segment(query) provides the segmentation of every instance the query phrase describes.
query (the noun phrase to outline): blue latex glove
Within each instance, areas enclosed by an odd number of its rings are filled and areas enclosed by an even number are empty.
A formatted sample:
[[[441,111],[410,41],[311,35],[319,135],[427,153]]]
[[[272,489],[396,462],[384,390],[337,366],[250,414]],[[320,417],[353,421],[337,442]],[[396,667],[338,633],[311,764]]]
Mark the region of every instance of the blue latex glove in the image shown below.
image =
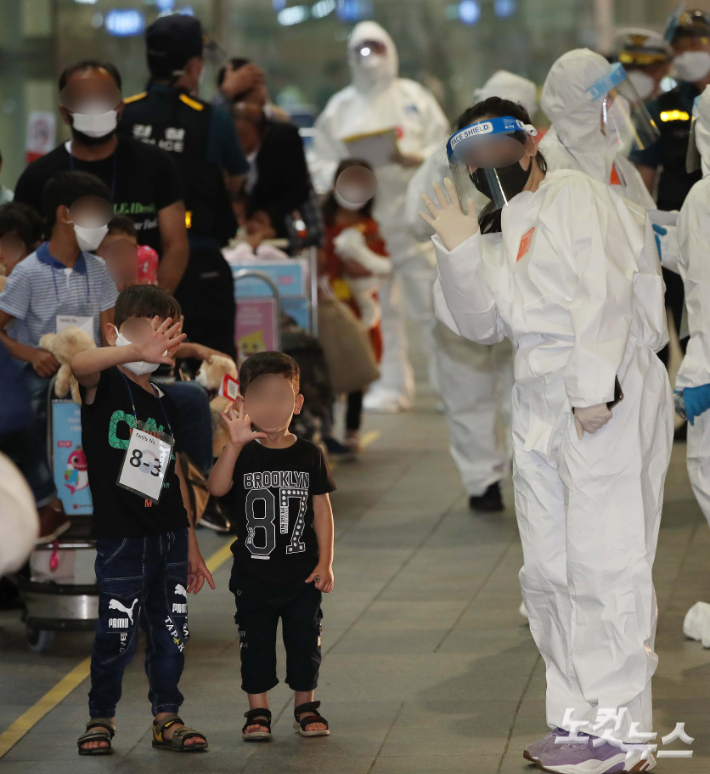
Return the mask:
[[[699,416],[710,408],[710,383],[692,388],[684,388],[683,395],[687,417],[691,425],[694,425],[694,419]]]

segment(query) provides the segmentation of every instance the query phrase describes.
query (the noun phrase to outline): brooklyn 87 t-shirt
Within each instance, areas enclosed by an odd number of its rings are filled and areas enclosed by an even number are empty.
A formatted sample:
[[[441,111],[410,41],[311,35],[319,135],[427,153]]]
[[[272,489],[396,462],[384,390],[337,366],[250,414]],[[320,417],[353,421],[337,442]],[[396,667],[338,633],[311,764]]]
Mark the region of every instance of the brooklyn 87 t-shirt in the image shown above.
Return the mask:
[[[274,585],[303,581],[317,565],[319,554],[316,534],[313,527],[313,496],[332,492],[336,488],[325,460],[319,448],[306,440],[298,438],[289,448],[278,449],[266,448],[256,441],[248,443],[241,452],[234,469],[232,494],[236,497],[237,517],[237,539],[232,546],[236,566],[239,571],[265,584]]]

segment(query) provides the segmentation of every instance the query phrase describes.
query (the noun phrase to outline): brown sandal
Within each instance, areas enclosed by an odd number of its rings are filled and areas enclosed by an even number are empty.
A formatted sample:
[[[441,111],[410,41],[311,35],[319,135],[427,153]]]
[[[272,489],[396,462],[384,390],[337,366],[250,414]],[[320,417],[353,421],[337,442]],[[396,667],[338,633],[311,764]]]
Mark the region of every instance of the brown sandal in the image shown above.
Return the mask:
[[[154,748],[167,750],[178,752],[194,752],[206,750],[208,746],[205,735],[198,732],[191,728],[185,726],[181,718],[176,713],[171,713],[160,721],[154,721],[152,725],[153,738],[152,745]],[[175,729],[169,740],[164,738],[164,730],[176,724],[182,724],[180,728]],[[190,745],[185,745],[185,741],[197,737],[205,739],[205,742],[196,742]]]

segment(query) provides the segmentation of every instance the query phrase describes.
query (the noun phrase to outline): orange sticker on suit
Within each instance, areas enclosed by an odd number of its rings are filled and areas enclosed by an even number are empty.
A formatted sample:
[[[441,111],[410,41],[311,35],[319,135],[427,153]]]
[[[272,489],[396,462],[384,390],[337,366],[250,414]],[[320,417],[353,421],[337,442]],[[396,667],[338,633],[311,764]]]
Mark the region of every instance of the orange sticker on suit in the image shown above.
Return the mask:
[[[615,164],[613,164],[610,176],[610,184],[613,185],[621,186],[621,180],[617,170]]]
[[[534,233],[535,227],[532,227],[522,236],[516,261],[516,263],[518,262],[526,255],[530,248],[532,241]]]

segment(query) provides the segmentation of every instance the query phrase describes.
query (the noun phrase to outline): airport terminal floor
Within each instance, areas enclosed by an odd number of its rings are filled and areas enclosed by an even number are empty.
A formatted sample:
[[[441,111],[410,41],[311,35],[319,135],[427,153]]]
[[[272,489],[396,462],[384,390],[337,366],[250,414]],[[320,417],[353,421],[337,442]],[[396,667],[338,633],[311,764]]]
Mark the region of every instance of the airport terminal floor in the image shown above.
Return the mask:
[[[509,483],[505,488],[507,509],[504,515],[472,515],[448,451],[446,424],[423,386],[415,410],[403,416],[367,415],[365,452],[357,463],[339,465],[335,471],[335,589],[324,601],[322,680],[316,694],[331,725],[331,737],[302,739],[292,729],[292,694],[282,682],[269,696],[275,720],[272,744],[244,744],[240,738],[247,697],[240,691],[238,634],[233,621],[233,599],[227,587],[231,562],[225,538],[203,529],[198,533],[218,587],[216,591],[206,589],[190,601],[191,638],[181,687],[186,698],[181,712],[187,723],[209,736],[209,752],[171,756],[151,748],[150,715],[142,658],[136,657],[126,674],[112,757],[78,758],[75,741],[87,720],[89,633],[59,634],[47,653],[30,653],[17,612],[0,613],[0,770],[5,774],[56,774],[88,772],[192,772],[264,774],[312,772],[366,774],[422,772],[504,774],[536,770],[521,757],[526,744],[543,736],[545,669],[522,616],[517,573],[522,560]],[[710,728],[707,723],[710,688],[710,650],[683,638],[683,614],[698,600],[710,601],[710,533],[691,492],[686,473],[684,444],[676,444],[668,479],[655,573],[660,616],[657,646],[660,663],[654,679],[654,730],[667,736],[679,721],[694,739],[692,759],[659,758],[656,771],[667,774],[710,770]],[[664,749],[689,749],[678,740]],[[285,676],[281,649],[279,678]]]

